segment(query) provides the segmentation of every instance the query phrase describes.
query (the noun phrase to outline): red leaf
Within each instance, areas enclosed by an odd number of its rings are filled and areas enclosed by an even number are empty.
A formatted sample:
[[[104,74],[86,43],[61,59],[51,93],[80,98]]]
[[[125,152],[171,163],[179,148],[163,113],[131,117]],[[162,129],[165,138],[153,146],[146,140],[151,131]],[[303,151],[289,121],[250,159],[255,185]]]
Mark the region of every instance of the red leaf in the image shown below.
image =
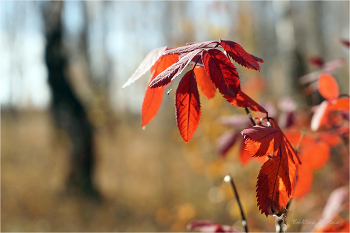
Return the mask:
[[[321,127],[327,123],[332,124],[337,124],[337,122],[342,121],[343,121],[343,116],[342,116],[333,111],[340,111],[347,112],[350,110],[349,104],[350,104],[349,100],[350,100],[349,98],[341,98],[331,101],[326,101],[328,100],[323,101],[320,105],[316,106],[316,108],[312,117],[311,122],[311,130],[316,131]],[[328,116],[330,116],[332,112],[334,112],[335,113],[333,117],[333,118]]]
[[[329,145],[330,147],[339,145],[341,143],[341,139],[338,134],[325,132],[322,132],[319,136],[321,140]]]
[[[239,153],[239,160],[242,166],[246,165],[247,164],[253,159],[259,163],[260,163],[264,164],[262,163],[266,162],[266,161],[268,157],[264,156],[260,157],[251,157],[249,153],[245,149],[245,145],[243,139],[241,142],[241,147]]]
[[[333,101],[329,104],[331,106],[329,106],[331,110],[340,111],[349,111],[350,109],[350,98],[339,98],[341,99],[337,99]]]
[[[175,102],[176,110],[176,115],[177,125],[184,140],[187,142],[190,140],[197,128],[199,123],[201,111],[200,110],[200,102],[194,70],[189,70],[184,76],[180,82],[176,92]]]
[[[345,46],[349,48],[350,46],[350,41],[345,39],[340,39],[340,42]]]
[[[210,79],[205,70],[203,67],[197,67],[197,65],[194,69],[196,79],[198,86],[203,94],[205,96],[209,99],[213,98],[214,97],[216,92],[216,88],[215,86]]]
[[[300,132],[286,132],[284,133],[286,137],[292,146],[296,147],[298,144],[300,140],[301,134]],[[302,138],[300,145],[300,148],[307,146],[309,144],[315,143],[316,142],[314,137],[306,135],[305,134]]]
[[[272,154],[277,155],[277,150],[279,150],[283,136],[283,134],[280,130],[273,128],[261,125],[257,125],[253,127],[244,130],[240,133],[244,136],[246,147],[246,149],[250,155],[256,157],[272,155]]]
[[[330,156],[330,147],[325,142],[321,141],[318,141],[311,144],[309,144],[300,151],[300,156],[303,157],[303,163],[307,163],[313,170],[316,170],[324,166],[327,162]]]
[[[305,164],[303,158],[302,160],[302,164],[298,165],[297,166],[297,177],[293,196],[296,198],[300,198],[310,191],[310,190],[312,186],[313,176],[312,169],[306,162]]]
[[[248,53],[238,44],[236,42],[225,40],[220,40],[221,45],[231,58],[239,64],[248,68],[256,70],[260,70],[260,67],[257,61],[262,62],[263,64],[263,60]]]
[[[258,176],[257,187],[257,195],[258,205],[261,212],[267,216],[286,208],[287,203],[292,196],[292,190],[293,184],[290,183],[291,177],[294,181],[295,175],[295,164],[288,159],[288,169],[287,171],[283,165],[282,156],[274,156],[265,162],[262,167],[260,171]]]
[[[243,166],[249,163],[249,162],[252,158],[251,156],[245,148],[245,145],[243,140],[242,139],[241,146],[239,153],[239,160],[240,162]]]
[[[162,102],[164,89],[166,87],[155,88],[151,89],[148,85],[146,91],[144,98],[142,106],[142,127],[143,127],[151,121],[158,111],[160,107]],[[177,61],[179,56],[177,55],[170,55],[166,56],[162,56],[157,62],[151,69],[152,76],[150,81],[149,83],[160,73],[162,72]]]
[[[222,157],[226,157],[226,155],[230,148],[233,147],[237,140],[241,135],[238,133],[233,133],[230,131],[228,132],[226,132],[220,136],[217,140],[217,147],[219,151],[220,156]]]
[[[283,156],[288,156],[294,163],[296,159],[300,165],[301,163],[301,162],[298,156],[295,152],[294,149],[288,139],[283,133],[281,129],[273,118],[269,118],[269,121],[272,127],[277,129],[281,131],[283,135],[283,138],[281,146],[282,149],[281,152]]]
[[[279,128],[275,121],[271,117],[274,128],[261,125],[257,125],[251,128],[246,129],[241,132],[244,137],[247,151],[253,156],[262,156],[273,155],[270,159],[265,162],[260,171],[257,184],[257,194],[259,210],[267,216],[277,211],[283,210],[291,197],[293,192],[294,186],[296,166],[295,162],[299,160],[299,159],[294,150],[285,136]]]
[[[162,55],[163,53],[167,48],[168,47],[163,47],[152,50],[151,52],[148,53],[148,54],[139,66],[134,73],[123,86],[122,88],[124,88],[134,82],[138,79],[150,69],[157,61]]]
[[[253,100],[243,92],[239,90],[236,91],[236,96],[234,97],[223,96],[227,99],[227,101],[230,103],[235,106],[242,107],[248,107],[253,111],[265,113],[267,113],[267,111],[261,106]]]
[[[261,63],[261,64],[265,64],[264,63],[263,59],[262,59],[251,54],[249,54],[254,60]]]
[[[318,80],[318,89],[320,94],[326,99],[330,101],[335,100],[339,95],[339,89],[338,85],[336,81],[332,75],[328,73],[321,73]]]
[[[154,88],[152,89],[147,86],[146,92],[144,98],[142,106],[142,127],[146,126],[153,118],[155,116],[159,109],[161,105],[163,97],[164,89],[166,87]]]
[[[211,48],[214,46],[210,46],[210,44],[215,43],[217,43],[217,41],[205,41],[207,42],[193,43],[192,43],[188,45],[165,51],[164,54],[178,54],[191,52],[198,49],[207,48]]]
[[[321,68],[323,67],[325,62],[324,61],[321,57],[320,57],[314,56],[316,57],[311,57],[310,60],[311,64],[315,65],[316,67]]]
[[[240,81],[236,69],[228,58],[220,51],[216,49],[211,49],[207,50],[204,50],[202,54],[202,60],[206,71],[212,81],[222,94],[230,97],[234,97],[239,89],[239,85]]]
[[[150,88],[154,88],[164,86],[168,84],[176,78],[185,68],[190,62],[194,56],[200,52],[201,52],[200,48],[182,57],[179,61],[175,63],[157,76],[149,85]]]

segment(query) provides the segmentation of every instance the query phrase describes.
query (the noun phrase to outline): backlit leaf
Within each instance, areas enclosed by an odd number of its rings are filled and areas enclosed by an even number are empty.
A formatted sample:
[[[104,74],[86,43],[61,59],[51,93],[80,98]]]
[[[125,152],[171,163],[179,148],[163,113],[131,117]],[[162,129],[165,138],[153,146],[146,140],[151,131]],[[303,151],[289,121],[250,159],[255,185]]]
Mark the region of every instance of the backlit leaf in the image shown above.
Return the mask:
[[[176,92],[175,100],[176,112],[176,117],[177,125],[184,140],[187,142],[190,140],[197,128],[199,123],[201,111],[200,110],[200,102],[194,70],[189,70],[184,76],[180,82]]]
[[[254,127],[246,129],[241,132],[244,137],[247,151],[253,156],[267,156],[272,157],[263,164],[258,177],[257,190],[258,205],[261,212],[267,215],[272,214],[285,208],[288,201],[292,196],[294,186],[296,171],[296,162],[301,163],[299,159],[287,138],[282,132],[276,122],[271,118],[268,120],[273,127],[269,127],[261,125],[255,125]]]
[[[205,67],[197,67],[197,65],[194,69],[195,74],[197,83],[199,88],[203,94],[205,96],[209,99],[213,98],[214,97],[216,92],[216,88],[214,84],[212,82],[210,78],[207,74],[204,68]]]
[[[206,71],[212,81],[221,93],[230,97],[234,97],[239,89],[239,85],[240,81],[236,69],[228,58],[220,51],[216,49],[209,49],[202,52],[202,60]]]
[[[340,111],[349,111],[350,109],[350,98],[340,98],[335,100],[330,103],[329,102],[329,106],[331,110]]]
[[[312,169],[308,164],[304,162],[303,157],[301,157],[302,163],[302,164],[297,165],[297,176],[294,191],[293,197],[296,198],[300,198],[310,191],[311,187],[312,187],[313,175]]]
[[[263,214],[267,215],[265,216],[271,215],[283,208],[285,209],[287,204],[289,200],[292,196],[292,184],[290,183],[290,179],[289,174],[294,172],[293,180],[295,177],[295,167],[296,165],[289,160],[288,162],[289,166],[287,171],[282,165],[282,156],[274,156],[265,162],[262,167],[259,173],[257,183],[257,199],[259,208]]]
[[[282,132],[280,130],[273,128],[261,125],[256,125],[256,126],[244,130],[240,133],[244,136],[246,147],[246,149],[250,155],[255,157],[266,156],[274,154],[277,155],[277,151],[280,147],[283,136]]]
[[[241,147],[239,153],[239,160],[242,166],[246,165],[253,159],[259,163],[260,163],[264,164],[262,163],[266,162],[266,161],[268,157],[264,156],[260,157],[252,157],[245,149],[245,145],[243,140],[239,143],[241,143]]]
[[[338,134],[334,133],[322,132],[319,136],[322,141],[326,143],[330,146],[333,147],[331,146],[336,146],[340,144],[341,143],[341,139]]]
[[[311,129],[316,132],[319,128],[328,123],[333,124],[338,124],[340,120],[341,121],[344,121],[343,117],[341,113],[342,112],[345,114],[350,110],[349,106],[350,102],[348,101],[350,100],[347,96],[347,98],[339,98],[332,101],[326,101],[328,100],[323,101],[320,105],[316,106],[316,108],[311,120]],[[331,113],[335,113],[334,114],[333,118],[328,116],[332,115]],[[337,113],[338,110],[340,113]]]
[[[143,102],[142,107],[142,127],[143,127],[150,122],[157,113],[161,105],[163,97],[164,89],[166,87],[154,88],[150,89],[148,85],[147,86],[146,91]],[[173,64],[178,61],[178,55],[170,55],[166,56],[162,56],[151,69],[152,76],[150,81],[149,83],[159,74]]]
[[[176,78],[185,68],[190,62],[194,56],[200,52],[201,52],[200,48],[182,57],[180,60],[169,67],[164,71],[157,76],[149,85],[150,88],[154,88],[164,86],[168,84]]]
[[[128,80],[122,87],[123,88],[124,88],[134,82],[138,79],[150,69],[157,61],[162,55],[163,53],[167,48],[168,47],[163,47],[152,50],[151,52],[148,53],[148,54],[133,74]]]
[[[315,143],[309,144],[302,149],[300,153],[303,158],[304,163],[305,163],[309,164],[311,169],[316,170],[324,166],[327,162],[330,156],[330,147],[323,141],[316,141]]]
[[[164,89],[166,87],[154,88],[152,89],[147,86],[142,106],[142,127],[146,126],[153,118],[155,116],[159,109],[161,105],[163,97]]]
[[[236,96],[234,97],[229,97],[225,95],[224,97],[226,98],[228,102],[235,106],[242,107],[247,107],[251,109],[253,111],[265,113],[267,113],[267,111],[261,106],[253,100],[243,92],[241,90],[237,90],[236,92]]]
[[[252,158],[252,157],[245,148],[245,145],[243,140],[242,139],[241,146],[239,153],[239,160],[241,164],[242,165],[244,166],[245,165],[249,163],[249,162]]]
[[[298,145],[301,137],[301,133],[299,132],[284,132],[285,135],[289,141],[292,146],[295,147]],[[316,142],[314,137],[306,135],[305,134],[302,138],[300,145],[300,148],[304,147],[308,145]]]
[[[338,85],[336,81],[332,75],[328,73],[321,73],[318,80],[318,89],[320,94],[326,99],[330,101],[335,100],[339,95],[339,89]]]
[[[243,66],[252,69],[256,70],[260,70],[260,65],[259,67],[258,61],[262,63],[263,63],[263,60],[248,53],[237,43],[232,41],[224,40],[220,40],[220,42],[222,46],[227,53],[234,61]]]

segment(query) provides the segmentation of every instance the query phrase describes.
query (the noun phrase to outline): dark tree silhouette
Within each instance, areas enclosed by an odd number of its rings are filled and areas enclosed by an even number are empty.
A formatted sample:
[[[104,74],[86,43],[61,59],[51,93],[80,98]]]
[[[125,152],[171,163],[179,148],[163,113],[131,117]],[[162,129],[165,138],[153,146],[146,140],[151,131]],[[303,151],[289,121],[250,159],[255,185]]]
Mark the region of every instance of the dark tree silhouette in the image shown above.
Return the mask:
[[[67,192],[75,194],[80,194],[98,199],[99,195],[92,182],[94,161],[94,152],[93,129],[88,119],[84,108],[71,88],[66,71],[67,65],[67,57],[63,47],[63,28],[61,20],[61,15],[63,2],[46,2],[43,8],[43,13],[45,25],[46,46],[45,49],[45,60],[48,72],[48,80],[52,95],[52,100],[51,107],[56,125],[66,131],[72,144],[71,159],[71,165],[69,175],[67,181]]]

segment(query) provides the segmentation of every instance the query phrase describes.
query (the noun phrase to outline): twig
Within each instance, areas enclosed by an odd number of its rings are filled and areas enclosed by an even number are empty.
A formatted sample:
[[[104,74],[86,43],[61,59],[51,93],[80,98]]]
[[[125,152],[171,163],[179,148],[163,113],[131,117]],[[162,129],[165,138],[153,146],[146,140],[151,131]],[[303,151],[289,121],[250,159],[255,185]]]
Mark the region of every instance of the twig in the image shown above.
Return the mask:
[[[297,145],[295,149],[296,153],[297,153],[299,149],[303,138],[305,134],[306,128],[304,127],[301,132],[301,134]]]
[[[253,125],[254,127],[256,124],[253,118],[252,117],[252,116],[248,108],[246,106],[245,108],[246,114],[247,114],[249,118]]]
[[[283,209],[283,210],[280,214],[274,215],[276,218],[276,231],[277,233],[281,233],[285,232],[287,223],[286,220],[287,214],[289,210],[290,205],[293,198],[291,198],[288,202],[286,206],[286,209]]]
[[[243,210],[243,208],[240,201],[239,196],[233,181],[232,177],[230,175],[226,175],[224,179],[225,182],[230,182],[231,185],[233,190],[238,204],[240,209],[242,220],[242,224],[244,228],[246,233],[248,233],[248,229],[246,220]]]
[[[280,216],[276,216],[276,233],[283,233],[284,231],[284,225],[283,227],[284,223],[285,217],[283,214]]]

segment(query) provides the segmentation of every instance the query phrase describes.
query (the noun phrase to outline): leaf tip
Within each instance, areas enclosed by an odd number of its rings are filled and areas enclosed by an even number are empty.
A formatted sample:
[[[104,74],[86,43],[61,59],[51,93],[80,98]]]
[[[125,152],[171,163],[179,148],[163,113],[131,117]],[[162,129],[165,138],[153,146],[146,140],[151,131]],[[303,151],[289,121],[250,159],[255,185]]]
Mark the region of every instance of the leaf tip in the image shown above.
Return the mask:
[[[131,84],[128,82],[127,82],[122,86],[122,90],[129,85]]]

